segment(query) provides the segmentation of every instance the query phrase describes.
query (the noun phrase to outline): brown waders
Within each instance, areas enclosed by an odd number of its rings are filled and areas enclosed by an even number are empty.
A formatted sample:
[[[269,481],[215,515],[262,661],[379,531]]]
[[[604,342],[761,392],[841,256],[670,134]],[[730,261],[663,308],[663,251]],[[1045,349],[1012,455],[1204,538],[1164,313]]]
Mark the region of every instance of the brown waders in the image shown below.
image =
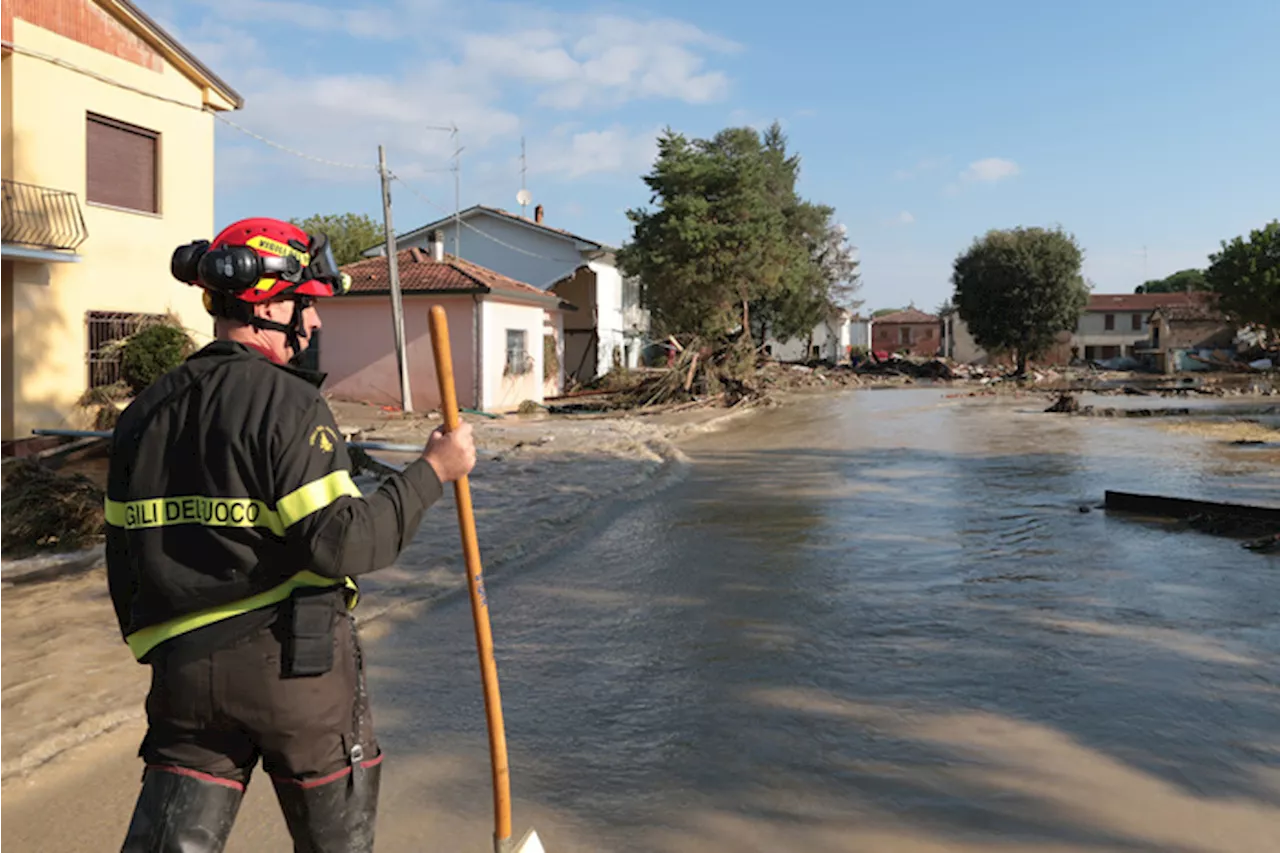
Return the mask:
[[[178,643],[151,656],[152,684],[146,703],[149,727],[139,753],[146,765],[140,793],[121,853],[220,853],[231,830],[246,786],[259,757],[272,782],[297,853],[366,853],[372,851],[382,757],[373,730],[358,636],[338,594],[301,593],[273,614],[258,614],[261,623],[228,645],[193,654]]]

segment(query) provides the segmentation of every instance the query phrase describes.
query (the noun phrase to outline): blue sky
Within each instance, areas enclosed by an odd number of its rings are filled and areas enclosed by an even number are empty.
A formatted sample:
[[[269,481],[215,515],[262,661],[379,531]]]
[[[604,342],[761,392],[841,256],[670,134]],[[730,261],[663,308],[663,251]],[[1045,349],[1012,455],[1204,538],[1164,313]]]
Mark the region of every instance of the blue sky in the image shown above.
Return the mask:
[[[386,0],[363,7],[309,0],[145,0],[143,6],[245,97],[246,107],[228,118],[268,139],[317,158],[366,167],[353,170],[284,153],[221,123],[217,130],[216,223],[245,216],[357,211],[380,217],[376,146],[386,144],[390,168],[406,181],[392,186],[397,232],[453,211],[452,136],[429,126],[457,124],[462,153],[461,201],[518,209],[520,136],[527,138],[529,188],[550,223],[617,246],[630,235],[624,210],[649,202],[641,177],[651,161],[655,134],[665,126],[699,137],[727,126],[781,121],[802,163],[801,193],[835,207],[862,259],[863,297],[870,309],[913,303],[930,310],[949,295],[951,260],[987,228],[1059,224],[1076,235],[1086,252],[1085,273],[1099,292],[1129,291],[1144,279],[1199,264],[1226,239],[1280,217],[1280,111],[1275,108],[1275,81],[1280,78],[1280,5],[1275,0],[1048,2],[755,2],[720,0],[642,3]]]

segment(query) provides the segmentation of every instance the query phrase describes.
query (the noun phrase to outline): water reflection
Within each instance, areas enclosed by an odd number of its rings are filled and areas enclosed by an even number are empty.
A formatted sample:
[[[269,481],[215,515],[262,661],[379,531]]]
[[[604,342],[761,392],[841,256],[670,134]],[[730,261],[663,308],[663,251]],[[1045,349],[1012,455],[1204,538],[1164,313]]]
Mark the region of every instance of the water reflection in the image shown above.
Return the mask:
[[[552,828],[558,849],[669,850],[1003,850],[1256,851],[1280,848],[1280,646],[1277,559],[1244,552],[1231,540],[1159,529],[1082,510],[1113,488],[1238,498],[1269,493],[1272,473],[1226,448],[1146,424],[1045,416],[1023,401],[953,400],[937,390],[855,394],[764,414],[746,431],[703,437],[690,450],[699,465],[688,483],[612,523],[574,552],[491,587],[518,797]],[[484,767],[478,683],[456,662],[475,659],[464,606],[397,629],[378,645],[376,690],[384,707],[429,709],[413,719],[392,715],[382,728],[396,750],[467,754]],[[483,772],[466,785],[426,786],[416,794],[483,816]]]

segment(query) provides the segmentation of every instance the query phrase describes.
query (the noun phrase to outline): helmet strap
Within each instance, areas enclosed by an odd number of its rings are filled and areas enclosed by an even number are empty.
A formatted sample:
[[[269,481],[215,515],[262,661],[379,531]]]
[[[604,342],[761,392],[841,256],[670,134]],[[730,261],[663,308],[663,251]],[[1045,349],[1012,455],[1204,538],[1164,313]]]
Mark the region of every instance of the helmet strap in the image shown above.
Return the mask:
[[[295,359],[302,351],[301,340],[307,338],[303,317],[305,299],[293,297],[293,312],[288,325],[255,315],[252,304],[234,298],[228,294],[214,293],[211,300],[213,315],[223,317],[260,329],[282,332],[286,337],[287,346],[293,351]]]
[[[307,335],[303,323],[303,300],[293,299],[293,313],[290,321],[287,325],[251,314],[247,323],[256,328],[284,332],[287,345],[293,352],[295,358],[302,352],[301,339],[305,339]]]

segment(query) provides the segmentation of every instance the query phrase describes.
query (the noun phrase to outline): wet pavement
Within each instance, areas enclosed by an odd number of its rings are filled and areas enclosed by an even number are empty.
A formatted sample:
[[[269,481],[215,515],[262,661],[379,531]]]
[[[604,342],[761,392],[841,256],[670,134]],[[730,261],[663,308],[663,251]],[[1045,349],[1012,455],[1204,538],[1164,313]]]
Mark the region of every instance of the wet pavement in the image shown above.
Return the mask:
[[[1275,448],[1233,445],[1161,423],[1045,415],[1041,399],[953,399],[939,389],[845,393],[762,413],[742,429],[689,441],[694,473],[652,501],[608,516],[572,551],[488,584],[510,744],[516,830],[536,825],[548,851],[1132,851],[1280,851],[1280,558],[1244,551],[1237,541],[1107,515],[1095,508],[1107,488],[1280,505]],[[378,850],[492,850],[487,746],[469,608],[460,596],[420,613],[388,614],[395,624],[368,645],[374,701],[387,760]],[[108,849],[111,845],[29,847],[35,812],[64,808],[92,783],[88,771],[53,768],[67,781],[55,790],[6,791],[5,840],[18,849]],[[287,849],[269,789],[258,776],[229,850]],[[98,746],[100,764],[125,781],[109,795],[120,832],[131,804],[138,767],[123,742]]]

